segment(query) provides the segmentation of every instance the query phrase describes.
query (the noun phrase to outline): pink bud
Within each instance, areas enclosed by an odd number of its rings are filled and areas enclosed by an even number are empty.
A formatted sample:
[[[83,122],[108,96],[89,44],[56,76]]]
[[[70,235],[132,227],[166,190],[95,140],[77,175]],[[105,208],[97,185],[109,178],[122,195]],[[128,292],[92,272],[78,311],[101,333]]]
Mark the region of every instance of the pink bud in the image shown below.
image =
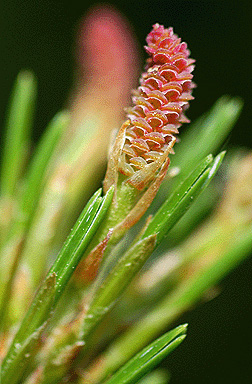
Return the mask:
[[[127,109],[129,122],[125,134],[125,141],[122,151],[122,155],[119,164],[119,171],[127,176],[132,176],[136,170],[144,169],[150,164],[162,158],[169,147],[175,142],[174,137],[183,122],[190,122],[185,116],[184,111],[189,107],[189,100],[193,99],[191,92],[195,85],[192,81],[192,73],[194,60],[189,58],[190,52],[187,48],[187,44],[182,42],[174,33],[172,28],[165,29],[162,25],[155,24],[146,39],[148,44],[145,48],[150,57],[147,59],[146,72],[143,73],[140,79],[140,85],[134,93],[132,100],[135,105],[131,108]]]
[[[121,112],[123,111],[123,107],[128,103],[130,91],[135,85],[139,64],[139,57],[137,44],[128,21],[117,11],[108,5],[93,7],[86,16],[81,21],[77,41],[76,53],[77,51],[78,76],[77,81],[79,90],[87,92],[83,85],[88,86],[89,92],[93,92],[95,98],[105,98],[104,103],[112,103],[111,107]]]

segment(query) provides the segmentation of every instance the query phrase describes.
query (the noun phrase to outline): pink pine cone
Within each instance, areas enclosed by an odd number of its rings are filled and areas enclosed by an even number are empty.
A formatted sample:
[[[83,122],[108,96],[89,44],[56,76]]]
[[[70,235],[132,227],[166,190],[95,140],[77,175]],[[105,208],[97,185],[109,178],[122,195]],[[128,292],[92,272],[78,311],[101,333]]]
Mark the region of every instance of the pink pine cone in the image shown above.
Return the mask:
[[[163,25],[155,24],[146,39],[148,45],[145,48],[150,57],[147,61],[146,72],[142,74],[140,81],[140,85],[134,93],[132,99],[134,107],[127,109],[127,116],[129,120],[129,124],[126,130],[126,137],[119,166],[119,171],[128,176],[132,176],[137,169],[142,169],[149,164],[155,161],[164,154],[168,146],[174,139],[174,135],[178,133],[178,129],[183,122],[190,122],[185,116],[184,112],[189,106],[189,100],[193,100],[192,90],[195,86],[192,80],[193,75],[191,73],[195,67],[192,64],[196,61],[189,58],[190,52],[187,48],[187,44],[181,41],[171,28],[165,29]]]

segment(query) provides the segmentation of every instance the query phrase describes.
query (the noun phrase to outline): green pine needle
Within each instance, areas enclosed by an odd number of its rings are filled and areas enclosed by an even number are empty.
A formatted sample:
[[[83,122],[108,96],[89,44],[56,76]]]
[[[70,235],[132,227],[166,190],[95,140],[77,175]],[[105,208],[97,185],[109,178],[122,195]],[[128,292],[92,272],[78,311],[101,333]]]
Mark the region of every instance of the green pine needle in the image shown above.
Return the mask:
[[[207,156],[195,169],[175,190],[168,198],[154,216],[150,223],[147,227],[142,237],[148,236],[155,233],[157,234],[157,245],[159,244],[166,234],[169,231],[188,209],[197,196],[207,187],[219,168],[225,155],[225,152],[221,152],[213,161],[212,155]]]
[[[223,95],[213,106],[210,111],[191,124],[187,132],[182,136],[180,144],[176,148],[176,155],[172,160],[172,167],[179,167],[181,173],[181,177],[183,177],[194,169],[196,163],[205,157],[208,153],[212,153],[215,155],[218,150],[223,144],[231,130],[235,124],[241,112],[243,105],[241,98],[231,98]],[[174,179],[175,183],[179,182],[179,176],[176,182],[176,178]]]
[[[43,285],[38,292],[27,314],[22,323],[3,362],[2,369],[2,384],[9,383],[9,378],[15,370],[15,365],[11,365],[14,358],[19,359],[18,355],[22,352],[22,348],[28,338],[32,337],[33,333],[42,326],[54,308],[63,292],[68,282],[79,262],[86,248],[97,230],[107,211],[111,203],[113,195],[113,188],[111,188],[103,199],[100,197],[101,193],[101,189],[96,192],[85,207],[79,219],[71,232],[62,249],[57,259],[48,273],[47,281],[54,277],[55,279],[53,298],[44,302],[43,296],[47,293]],[[13,384],[19,381],[17,380],[12,382]],[[17,350],[16,345],[21,347]]]
[[[36,81],[34,75],[28,71],[22,71],[17,77],[13,92],[7,120],[5,144],[3,150],[1,174],[1,194],[4,196],[13,196],[16,190],[17,184],[23,171],[23,168],[29,151],[31,127],[33,120],[34,110],[36,95]]]
[[[105,384],[131,384],[135,383],[142,377],[150,371],[157,365],[179,345],[184,340],[186,336],[187,324],[180,326],[165,334],[146,347],[135,356],[128,362],[116,373]]]

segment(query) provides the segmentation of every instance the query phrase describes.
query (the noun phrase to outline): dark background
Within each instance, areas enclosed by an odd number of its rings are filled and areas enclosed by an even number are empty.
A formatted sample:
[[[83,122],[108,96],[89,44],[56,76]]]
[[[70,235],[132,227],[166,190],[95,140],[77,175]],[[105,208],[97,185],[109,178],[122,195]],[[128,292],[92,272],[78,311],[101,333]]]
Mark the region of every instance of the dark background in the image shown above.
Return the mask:
[[[243,113],[229,139],[229,144],[252,147],[251,106],[252,40],[252,14],[250,1],[189,1],[118,1],[109,2],[125,14],[131,23],[141,46],[145,43],[145,38],[154,22],[174,27],[175,32],[188,42],[192,55],[197,61],[194,81],[199,85],[194,92],[196,99],[191,105],[188,115],[192,120],[208,109],[218,97],[224,94],[242,97],[245,102]],[[46,124],[59,109],[63,106],[73,79],[73,44],[77,24],[81,17],[94,2],[74,0],[70,1],[28,0],[2,0],[0,7],[0,124],[2,128],[8,97],[15,77],[21,68],[31,68],[38,78],[39,90],[37,112],[35,123],[34,142],[38,139]],[[187,341],[168,358],[167,363],[172,373],[172,383],[252,383],[252,346],[252,317],[251,313],[252,299],[252,263],[251,259],[244,263],[222,282],[222,294],[213,300],[199,307],[191,313],[184,315],[182,321],[190,322]]]

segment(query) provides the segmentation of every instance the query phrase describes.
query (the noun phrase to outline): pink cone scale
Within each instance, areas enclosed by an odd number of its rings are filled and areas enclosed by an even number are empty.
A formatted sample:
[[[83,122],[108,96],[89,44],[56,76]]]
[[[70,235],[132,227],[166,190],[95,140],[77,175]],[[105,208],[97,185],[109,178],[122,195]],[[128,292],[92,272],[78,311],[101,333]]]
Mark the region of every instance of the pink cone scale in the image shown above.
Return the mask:
[[[173,32],[173,28],[165,29],[163,25],[155,24],[146,39],[147,43],[146,50],[150,56],[147,60],[146,70],[142,75],[140,79],[140,86],[134,91],[132,99],[134,106],[127,109],[127,118],[124,142],[119,160],[118,171],[130,178],[138,170],[143,170],[151,164],[163,159],[165,154],[171,153],[178,130],[182,123],[189,121],[184,114],[185,110],[189,107],[189,101],[193,99],[192,90],[196,85],[191,81],[193,77],[192,72],[194,68],[194,59],[189,58],[190,53],[185,42],[181,42],[181,39]]]

